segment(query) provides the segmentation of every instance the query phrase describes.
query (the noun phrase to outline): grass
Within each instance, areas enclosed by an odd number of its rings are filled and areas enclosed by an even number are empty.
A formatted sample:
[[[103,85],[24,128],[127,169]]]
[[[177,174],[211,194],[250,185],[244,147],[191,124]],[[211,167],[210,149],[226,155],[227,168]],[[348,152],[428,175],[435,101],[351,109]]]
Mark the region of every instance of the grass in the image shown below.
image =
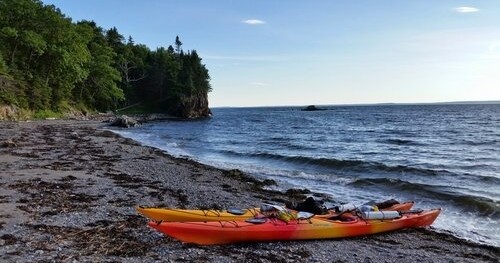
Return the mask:
[[[41,110],[36,112],[35,112],[33,116],[35,119],[39,119],[56,118],[61,118],[63,114],[55,112],[51,110]]]

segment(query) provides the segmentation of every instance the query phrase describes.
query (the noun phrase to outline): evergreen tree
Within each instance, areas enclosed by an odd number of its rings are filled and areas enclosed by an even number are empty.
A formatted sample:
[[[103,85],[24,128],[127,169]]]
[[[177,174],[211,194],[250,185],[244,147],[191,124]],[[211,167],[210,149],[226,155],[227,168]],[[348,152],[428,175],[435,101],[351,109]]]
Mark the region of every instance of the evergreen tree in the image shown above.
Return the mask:
[[[167,52],[171,54],[174,54],[175,52],[173,47],[171,46],[173,45],[169,45],[167,49]]]
[[[3,87],[0,103],[14,104],[35,110],[51,109],[57,111],[63,111],[72,108],[106,110],[137,103],[162,105],[162,109],[173,111],[186,97],[203,95],[210,91],[210,87],[208,71],[195,50],[185,52],[182,48],[183,43],[177,35],[173,46],[169,45],[166,49],[162,47],[152,51],[144,45],[135,43],[130,35],[127,42],[115,27],[105,30],[92,21],[83,21],[74,23],[54,6],[46,5],[37,0],[0,0],[0,73],[8,75],[18,83]]]
[[[183,43],[180,41],[179,36],[176,36],[175,42],[175,46],[176,46],[175,50],[179,55],[181,51],[181,47]]]

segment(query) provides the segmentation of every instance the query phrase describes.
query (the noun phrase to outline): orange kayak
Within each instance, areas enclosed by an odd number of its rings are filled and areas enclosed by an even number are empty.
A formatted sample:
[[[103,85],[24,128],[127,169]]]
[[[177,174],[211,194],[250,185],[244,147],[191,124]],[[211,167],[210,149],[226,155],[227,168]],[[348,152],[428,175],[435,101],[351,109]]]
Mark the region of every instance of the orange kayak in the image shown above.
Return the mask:
[[[431,225],[441,212],[441,209],[431,209],[431,210],[408,213],[402,213],[400,217],[396,219],[376,220],[365,220],[358,216],[348,215],[348,220],[332,220],[323,218],[319,219],[315,217],[301,220],[292,220],[287,222],[274,218],[260,218],[260,220],[234,221],[190,222],[149,222],[149,226],[167,235],[184,242],[205,245],[227,244],[245,242],[257,242],[278,241],[297,240],[341,238],[373,234],[397,230],[406,228],[423,227]]]
[[[241,213],[235,213],[230,210],[204,210],[186,209],[164,208],[151,208],[137,207],[137,211],[148,218],[155,221],[189,222],[206,221],[240,221],[257,216],[260,212],[260,208],[253,208],[238,211]],[[389,211],[399,211],[410,210],[415,202],[403,202],[380,210]],[[323,215],[315,215],[315,218],[328,218],[335,215],[335,211],[328,209],[328,213]]]

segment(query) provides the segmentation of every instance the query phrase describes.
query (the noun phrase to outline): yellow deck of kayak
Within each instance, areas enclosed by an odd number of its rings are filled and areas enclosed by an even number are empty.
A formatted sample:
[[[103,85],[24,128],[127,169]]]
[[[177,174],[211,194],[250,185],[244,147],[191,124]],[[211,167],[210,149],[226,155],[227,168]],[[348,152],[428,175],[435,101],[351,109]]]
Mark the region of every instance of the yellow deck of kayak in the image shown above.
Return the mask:
[[[138,207],[137,211],[147,217],[155,221],[172,221],[176,222],[193,221],[226,221],[237,220],[242,219],[243,220],[254,217],[261,211],[257,208],[247,209],[243,210],[245,214],[238,215],[230,213],[225,210],[205,210],[165,208],[146,208]]]
[[[226,210],[203,210],[187,209],[165,208],[151,208],[137,207],[137,211],[148,218],[154,221],[186,222],[205,221],[237,221],[255,217],[260,212],[260,208],[243,209],[244,214],[240,215],[231,213]],[[399,211],[411,209],[414,203],[412,202],[404,202],[385,209],[383,210],[397,210]],[[327,214],[321,215],[315,215],[315,218],[328,218],[336,214],[333,210],[329,210]]]

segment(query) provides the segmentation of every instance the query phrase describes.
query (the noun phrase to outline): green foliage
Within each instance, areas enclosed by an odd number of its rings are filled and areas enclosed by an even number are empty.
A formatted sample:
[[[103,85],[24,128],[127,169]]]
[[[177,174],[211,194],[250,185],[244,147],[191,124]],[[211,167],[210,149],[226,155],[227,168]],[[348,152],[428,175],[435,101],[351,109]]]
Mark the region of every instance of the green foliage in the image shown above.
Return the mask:
[[[103,34],[102,28],[96,26],[95,22],[83,21],[77,24],[83,29],[92,31],[92,38],[88,45],[88,49],[91,55],[91,59],[87,62],[86,66],[89,71],[88,77],[76,88],[73,91],[73,98],[77,101],[83,101],[86,105],[91,105],[98,110],[105,111],[116,107],[116,102],[124,99],[123,91],[117,85],[121,79],[119,72],[112,65],[116,54],[111,47],[109,47]]]
[[[0,74],[0,105],[10,105],[23,108],[28,108],[28,103],[26,97],[24,93],[25,88],[22,83],[16,81],[9,76]]]
[[[62,114],[57,112],[55,112],[51,110],[46,109],[44,110],[40,110],[34,113],[33,117],[36,119],[40,119],[57,118],[61,118],[62,116]]]
[[[0,74],[4,74],[7,73],[8,69],[7,71],[7,66],[4,60],[1,51],[0,54]]]
[[[16,94],[11,90],[3,89],[5,88],[0,88],[0,105],[4,104],[9,105],[17,105],[20,103],[18,103]]]
[[[0,0],[0,73],[9,73],[20,85],[14,85],[0,94],[0,102],[6,103],[33,110],[39,118],[53,117],[55,113],[78,108],[105,111],[140,103],[147,106],[141,110],[168,110],[170,106],[163,103],[175,104],[180,102],[184,97],[209,92],[210,87],[208,71],[195,50],[183,52],[179,36],[175,37],[174,47],[162,48],[153,51],[144,45],[134,43],[132,37],[128,37],[128,42],[114,27],[106,31],[91,21],[82,21],[74,23],[54,6],[46,5],[37,0]]]

